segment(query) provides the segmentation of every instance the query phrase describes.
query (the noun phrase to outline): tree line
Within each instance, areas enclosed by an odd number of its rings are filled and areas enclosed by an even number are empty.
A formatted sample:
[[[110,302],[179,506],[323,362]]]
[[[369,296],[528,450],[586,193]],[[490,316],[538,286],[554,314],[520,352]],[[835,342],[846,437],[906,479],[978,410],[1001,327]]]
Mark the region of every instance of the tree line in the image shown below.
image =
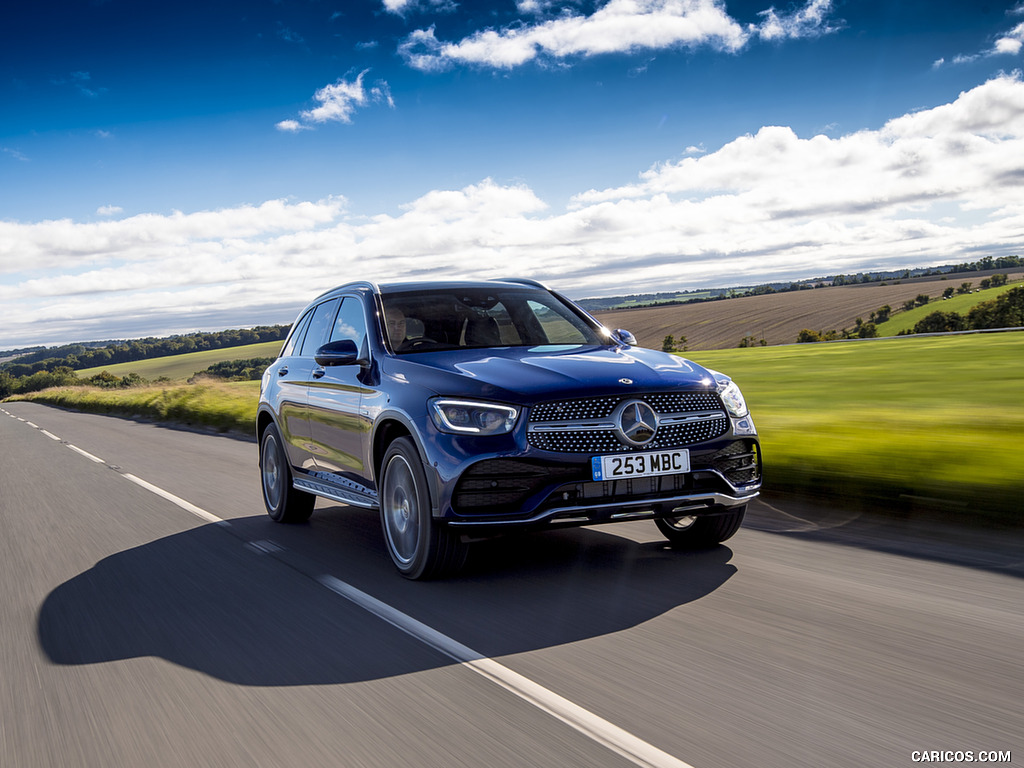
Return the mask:
[[[1016,255],[995,258],[987,256],[973,262],[966,262],[955,265],[934,268],[922,271],[916,270],[906,270],[899,275],[892,273],[858,273],[854,275],[839,274],[831,277],[831,284],[836,286],[888,281],[892,279],[910,279],[914,277],[928,277],[952,274],[980,272],[997,269],[1011,269],[1024,267],[1024,258]]]
[[[290,325],[274,325],[214,332],[200,332],[163,338],[149,338],[127,341],[112,341],[101,346],[74,344],[42,349],[0,365],[0,370],[16,378],[21,378],[44,372],[52,373],[61,368],[77,370],[207,350],[221,349],[273,341],[284,340]]]

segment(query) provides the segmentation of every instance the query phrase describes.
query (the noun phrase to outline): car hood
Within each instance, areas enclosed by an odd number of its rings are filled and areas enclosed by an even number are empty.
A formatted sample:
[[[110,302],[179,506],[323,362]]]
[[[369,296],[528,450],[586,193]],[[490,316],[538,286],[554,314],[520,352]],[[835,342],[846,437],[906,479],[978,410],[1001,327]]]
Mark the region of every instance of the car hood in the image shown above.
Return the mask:
[[[702,391],[716,388],[714,376],[709,370],[681,357],[639,347],[548,346],[535,348],[515,347],[417,353],[394,358],[394,372],[441,395],[492,398],[519,403],[573,397],[677,389]]]

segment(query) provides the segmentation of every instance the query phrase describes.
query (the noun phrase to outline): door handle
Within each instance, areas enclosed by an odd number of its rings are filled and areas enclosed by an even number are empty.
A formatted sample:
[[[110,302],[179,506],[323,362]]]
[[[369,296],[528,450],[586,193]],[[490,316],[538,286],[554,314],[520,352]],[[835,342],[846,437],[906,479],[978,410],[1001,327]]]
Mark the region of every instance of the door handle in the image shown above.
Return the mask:
[[[288,368],[289,367],[285,366],[277,370],[278,377],[286,375],[288,372]]]
[[[312,374],[313,378],[318,379],[324,376],[326,372],[325,368],[321,367],[315,369]]]

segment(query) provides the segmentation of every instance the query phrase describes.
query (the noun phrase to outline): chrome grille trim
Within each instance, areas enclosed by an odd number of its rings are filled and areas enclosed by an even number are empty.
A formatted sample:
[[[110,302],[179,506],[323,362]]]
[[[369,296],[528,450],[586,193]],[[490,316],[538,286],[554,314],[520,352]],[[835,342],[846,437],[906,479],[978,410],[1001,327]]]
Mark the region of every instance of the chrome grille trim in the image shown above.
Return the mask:
[[[540,404],[531,409],[527,431],[528,442],[535,448],[564,453],[601,453],[682,447],[717,438],[728,432],[730,421],[717,392],[684,392],[680,393],[628,394]],[[650,405],[658,413],[658,429],[654,439],[639,446],[627,444],[619,437],[619,425],[611,417],[620,404],[628,400],[640,400]]]
[[[535,424],[531,423],[528,427],[528,432],[540,433],[547,432],[554,432],[566,430],[585,431],[615,430],[616,425],[612,422],[598,422],[598,423],[583,421],[565,421],[561,422],[548,422],[540,424]]]
[[[723,410],[721,399],[715,391],[705,392],[682,392],[625,394],[576,400],[556,401],[538,404],[532,407],[530,415],[531,422],[597,421],[609,417],[618,405],[625,400],[636,399],[644,400],[660,414],[686,413]]]

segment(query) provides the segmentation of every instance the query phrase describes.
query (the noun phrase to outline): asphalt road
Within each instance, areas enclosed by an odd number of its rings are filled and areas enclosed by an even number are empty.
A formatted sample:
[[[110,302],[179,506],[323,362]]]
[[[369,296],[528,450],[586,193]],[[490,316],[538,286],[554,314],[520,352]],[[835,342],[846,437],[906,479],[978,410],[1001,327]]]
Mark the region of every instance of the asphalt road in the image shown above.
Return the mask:
[[[0,417],[0,765],[12,768],[43,766],[568,766],[690,765],[695,768],[911,766],[917,750],[1007,751],[1024,763],[1024,554],[1017,539],[952,540],[896,525],[880,527],[833,510],[755,505],[740,533],[716,551],[688,555],[666,549],[653,523],[632,523],[510,538],[477,544],[463,577],[438,583],[409,583],[388,562],[375,514],[321,501],[309,525],[275,526],[262,512],[254,443],[23,403],[4,403]]]

